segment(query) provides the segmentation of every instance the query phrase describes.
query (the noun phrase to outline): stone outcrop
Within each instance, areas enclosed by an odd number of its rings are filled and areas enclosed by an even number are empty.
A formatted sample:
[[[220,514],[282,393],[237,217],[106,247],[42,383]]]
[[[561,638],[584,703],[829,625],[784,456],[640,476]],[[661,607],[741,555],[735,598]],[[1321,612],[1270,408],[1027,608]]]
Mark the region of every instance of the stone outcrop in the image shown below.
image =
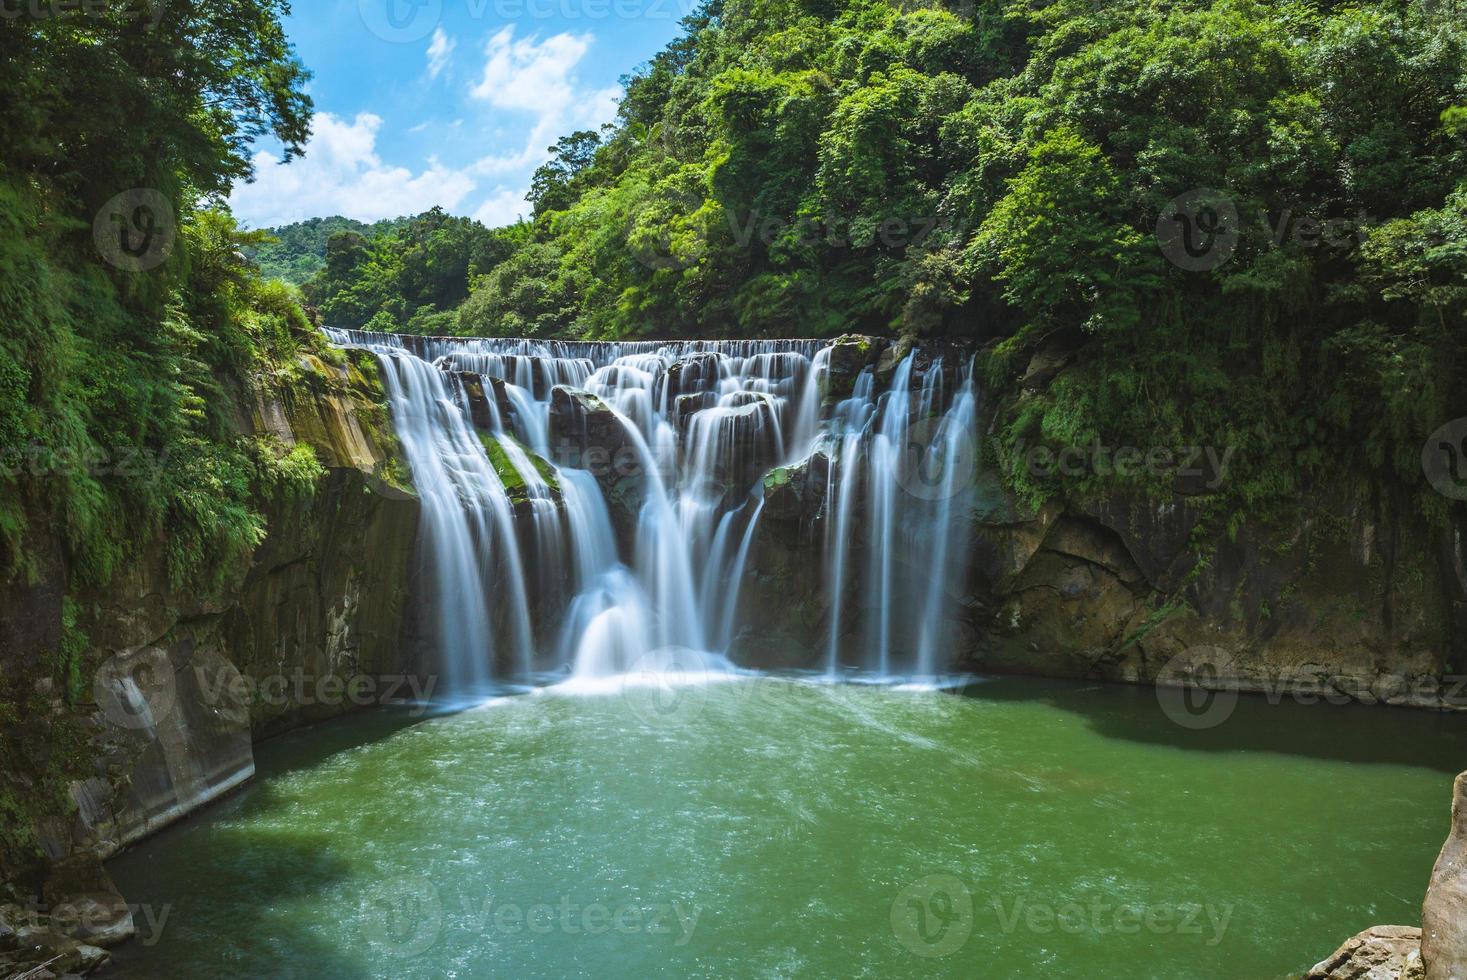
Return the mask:
[[[711,393],[716,389],[720,376],[720,362],[718,357],[711,353],[696,353],[685,355],[669,365],[658,381],[658,389],[654,395],[658,400],[666,399],[670,404],[683,396]]]
[[[1207,677],[1229,690],[1321,700],[1453,709],[1467,708],[1450,679],[1460,607],[1455,532],[1432,529],[1368,482],[1341,483],[1305,501],[1302,521],[1244,522],[1234,530],[1202,527],[1202,509],[1186,494],[1152,500],[1133,494],[1051,501],[1037,510],[1020,505],[1002,490],[991,473],[979,472],[972,502],[966,588],[954,596],[946,632],[954,669],[1153,684]],[[755,541],[744,605],[759,637],[737,651],[750,665],[814,666],[826,644],[830,606],[819,556],[827,522],[828,460],[819,456],[798,466],[776,470],[765,479],[766,506]],[[856,527],[851,555],[864,554],[863,528]]]
[[[1467,771],[1455,778],[1451,831],[1435,865],[1422,910],[1421,952],[1428,980],[1467,980]]]
[[[470,407],[470,419],[475,428],[483,432],[489,432],[501,429],[508,431],[511,426],[513,408],[503,379],[464,372],[458,374]]]
[[[830,405],[849,397],[853,393],[860,374],[868,367],[874,368],[877,364],[885,342],[873,337],[858,335],[847,335],[836,339],[830,348],[829,361],[822,394],[826,404]]]
[[[644,495],[645,473],[634,435],[616,412],[596,395],[563,386],[552,389],[549,417],[549,441],[554,463],[590,471],[602,490],[619,537],[625,542],[632,535]]]
[[[633,450],[634,438],[615,411],[601,399],[593,394],[563,386],[558,386],[552,391],[549,415],[549,437],[557,462],[576,468],[591,470],[601,480],[604,460],[614,460]]]
[[[1420,947],[1421,929],[1401,926],[1377,926],[1366,930],[1351,938],[1329,957],[1314,966],[1303,980],[1425,980]]]
[[[1351,473],[1301,496],[1291,513],[1273,519],[1251,514],[1227,527],[1209,498],[1229,475],[1229,450],[1167,449],[1160,464],[1176,472],[1154,492],[1081,490],[1092,482],[1058,473],[1056,496],[1037,510],[1013,499],[990,469],[980,467],[972,496],[966,587],[952,596],[944,646],[955,654],[947,669],[1143,683],[1217,684],[1228,690],[1430,708],[1467,708],[1450,678],[1467,658],[1467,518],[1455,513],[1449,528],[1429,525],[1397,488]],[[819,556],[828,521],[829,460],[821,457],[776,471],[765,479],[766,504],[751,555],[744,605],[751,634],[738,643],[737,655],[752,665],[815,666],[827,644],[831,605]],[[902,345],[849,335],[832,346],[824,409],[850,392],[861,372],[871,368],[878,393],[894,377]],[[1021,401],[1055,382],[1075,357],[1070,345],[1057,341],[1035,356],[1009,396]],[[926,344],[912,355],[914,386],[936,369],[955,372],[972,354],[950,345]],[[1116,463],[1088,447],[1077,447],[1082,475]],[[860,568],[866,528],[854,527],[848,568]],[[844,609],[858,610],[861,586],[853,582]]]

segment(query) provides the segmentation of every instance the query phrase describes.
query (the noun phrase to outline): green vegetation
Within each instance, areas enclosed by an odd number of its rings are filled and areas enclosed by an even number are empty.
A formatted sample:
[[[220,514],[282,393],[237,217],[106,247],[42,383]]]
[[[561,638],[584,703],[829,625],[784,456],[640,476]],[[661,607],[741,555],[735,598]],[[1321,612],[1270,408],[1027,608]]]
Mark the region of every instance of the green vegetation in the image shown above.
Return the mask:
[[[405,220],[370,237],[353,231],[335,233],[327,240],[324,269],[302,287],[307,300],[318,307],[324,322],[335,327],[430,334],[454,333],[457,320],[455,309],[469,296],[469,280],[486,272],[509,257],[520,235],[513,229],[490,231],[472,219],[451,216],[436,208],[420,216]]]
[[[328,240],[338,234],[351,234],[366,238],[393,232],[407,223],[407,218],[393,218],[370,224],[339,216],[307,219],[309,220],[266,230],[271,240],[244,250],[245,256],[258,265],[262,276],[300,285],[325,268]]]
[[[247,172],[249,141],[268,132],[296,155],[306,138],[311,102],[300,92],[307,75],[292,56],[279,21],[288,6],[280,0],[246,3],[193,0],[147,31],[125,4],[80,16],[12,21],[4,36],[7,59],[20,90],[0,108],[0,309],[8,328],[0,343],[0,441],[8,454],[0,483],[0,566],[13,575],[27,564],[20,537],[28,521],[56,529],[65,543],[68,567],[80,582],[100,584],[152,539],[165,539],[175,580],[207,583],[213,573],[259,540],[264,524],[250,497],[274,478],[277,460],[238,435],[231,377],[241,377],[260,361],[292,359],[314,331],[289,287],[263,281],[241,257],[241,251],[262,244],[263,235],[242,232],[214,201]],[[119,207],[115,195],[138,188],[146,190]]]
[[[0,412],[0,579],[20,585],[44,571],[31,549],[58,541],[68,592],[106,585],[118,571],[145,555],[165,553],[174,583],[206,593],[265,530],[259,502],[309,479],[316,460],[241,437],[237,396],[242,378],[262,364],[292,360],[304,346],[320,343],[290,286],[264,281],[240,253],[263,244],[263,235],[242,232],[218,203],[233,182],[249,174],[250,142],[268,134],[295,157],[306,141],[312,104],[302,91],[308,75],[292,55],[281,25],[286,0],[179,0],[154,24],[142,3],[122,2],[44,17],[8,17],[0,33],[0,58],[7,67],[7,95],[0,112]],[[78,603],[64,599],[57,650],[0,650],[8,669],[0,677],[0,866],[16,872],[38,853],[27,829],[38,815],[70,810],[69,781],[93,775],[91,733],[79,715],[53,712],[52,699],[79,706],[91,698],[91,646],[79,625]],[[18,611],[39,636],[47,632],[37,612]],[[42,657],[41,672],[25,669],[33,656]]]
[[[526,479],[497,439],[486,433],[480,433],[480,440],[485,448],[488,459],[512,501],[520,504],[528,499]],[[542,480],[547,484],[553,493],[559,493],[560,489],[557,474],[548,462],[525,446],[516,442],[518,446],[527,456]]]
[[[1430,431],[1467,411],[1463,380],[1467,282],[1467,21],[1434,0],[1344,4],[1314,0],[1149,0],[895,4],[886,0],[712,0],[686,22],[687,33],[632,76],[615,126],[562,138],[532,183],[533,221],[495,233],[498,248],[431,298],[382,271],[402,245],[385,235],[309,285],[329,322],[480,335],[587,337],[830,336],[852,331],[973,341],[1000,428],[985,450],[1020,495],[1035,502],[1059,492],[1057,479],[1028,467],[1025,453],[1038,446],[1232,447],[1235,454],[1215,503],[1240,520],[1244,508],[1291,500],[1336,465],[1367,466],[1421,487],[1419,448]],[[1020,395],[1017,383],[1037,352],[1069,364],[1051,385]],[[1065,484],[1079,493],[1115,484],[1115,474],[1092,474]],[[1172,474],[1135,481],[1171,493]],[[1446,501],[1431,494],[1422,504],[1440,516]],[[1220,227],[1210,209],[1237,217]]]

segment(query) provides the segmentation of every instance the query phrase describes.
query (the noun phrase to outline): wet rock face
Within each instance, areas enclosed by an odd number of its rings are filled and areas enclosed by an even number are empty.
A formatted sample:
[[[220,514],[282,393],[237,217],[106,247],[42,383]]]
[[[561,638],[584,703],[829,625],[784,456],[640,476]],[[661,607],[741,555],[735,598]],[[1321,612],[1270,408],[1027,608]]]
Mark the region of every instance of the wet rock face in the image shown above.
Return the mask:
[[[511,423],[512,405],[502,379],[466,372],[458,375],[469,404],[471,421],[475,428],[483,432],[492,432],[500,429],[509,430]]]
[[[801,463],[772,470],[764,478],[765,504],[763,514],[764,519],[776,522],[811,522],[818,516],[825,503],[831,464],[830,458],[824,452],[817,452]]]
[[[850,397],[854,391],[860,374],[868,367],[875,368],[885,343],[878,338],[860,335],[846,335],[835,340],[831,346],[823,393],[825,404],[830,405]],[[890,370],[896,369],[893,362]]]
[[[1421,950],[1428,980],[1467,980],[1467,771],[1455,779],[1451,831],[1435,865],[1422,912]]]
[[[259,737],[377,703],[345,695],[347,680],[415,673],[408,600],[418,520],[418,501],[407,490],[374,360],[349,354],[340,364],[305,355],[298,370],[242,384],[239,425],[245,433],[312,448],[326,471],[308,497],[262,501],[269,531],[264,541],[213,590],[169,580],[166,540],[152,541],[102,589],[67,581],[65,566],[43,567],[36,585],[0,593],[0,623],[35,622],[61,633],[61,594],[68,595],[66,634],[86,644],[84,694],[63,700],[61,691],[36,689],[37,703],[83,758],[43,752],[23,763],[64,787],[71,809],[38,809],[31,820],[35,846],[47,859],[36,867],[0,866],[0,879],[20,883],[18,893],[69,913],[19,919],[0,909],[0,976],[11,974],[4,961],[29,967],[59,956],[51,971],[85,972],[107,959],[100,949],[127,937],[133,926],[98,862],[121,847],[190,812],[252,777],[253,741]],[[0,666],[10,672],[45,637],[42,629],[34,642],[0,645]]]
[[[636,441],[619,416],[608,404],[594,394],[558,385],[552,392],[549,416],[549,437],[553,456],[558,464],[591,471],[601,483],[612,477],[614,468],[626,469],[628,463],[636,464]]]
[[[616,412],[599,397],[580,390],[558,385],[552,390],[548,433],[553,463],[591,472],[603,492],[618,539],[625,543],[631,540],[644,497],[647,478],[634,435]]]
[[[686,445],[689,456],[700,461],[698,471],[711,477],[720,492],[743,494],[778,461],[781,449],[776,438],[778,414],[768,395],[745,392],[723,400],[723,404],[697,415],[691,422]]]
[[[1204,668],[1231,690],[1436,708],[1452,707],[1450,683],[1444,684],[1454,611],[1450,561],[1437,561],[1440,539],[1451,535],[1422,527],[1406,513],[1379,509],[1376,489],[1363,482],[1329,489],[1309,505],[1315,521],[1244,522],[1232,535],[1218,529],[1211,540],[1198,540],[1201,513],[1192,497],[1179,495],[1158,499],[1120,492],[1101,498],[1051,501],[1035,511],[1008,497],[993,472],[979,471],[975,488],[967,580],[950,623],[949,669],[1091,679],[1147,684],[1170,677],[1176,665]],[[831,598],[822,582],[827,479],[802,467],[775,470],[765,480],[765,507],[751,556],[748,615],[759,619],[761,634],[788,636],[790,649],[805,651],[800,666],[817,666],[828,635]],[[750,647],[751,665],[763,665],[758,647]],[[860,555],[861,528],[850,544]],[[783,596],[796,596],[786,614]]]
[[[174,640],[112,655],[97,673],[93,691],[115,740],[129,747],[134,763],[123,800],[110,821],[118,844],[141,838],[215,799],[249,779],[254,773],[251,732],[251,702],[240,695],[242,675],[222,650],[215,630],[184,628]]]
[[[711,353],[696,353],[683,356],[670,365],[659,380],[659,390],[655,393],[659,399],[665,396],[670,403],[683,396],[714,392],[717,387],[721,370],[719,357]]]
[[[693,417],[699,412],[714,406],[716,402],[716,397],[713,392],[700,392],[691,394],[678,395],[673,403],[672,420],[685,438]]]

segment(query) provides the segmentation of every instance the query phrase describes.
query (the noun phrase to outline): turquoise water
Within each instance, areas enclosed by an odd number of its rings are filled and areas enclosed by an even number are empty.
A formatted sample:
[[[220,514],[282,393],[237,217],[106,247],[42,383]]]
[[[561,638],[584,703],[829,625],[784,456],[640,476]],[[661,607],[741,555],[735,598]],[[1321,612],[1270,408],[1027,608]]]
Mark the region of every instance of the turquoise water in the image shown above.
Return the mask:
[[[1446,832],[1452,774],[1467,765],[1467,719],[1378,708],[1309,707],[1245,699],[1219,727],[1195,732],[1172,723],[1150,690],[1011,680],[977,684],[961,695],[761,678],[675,690],[636,688],[598,696],[532,695],[507,698],[458,714],[421,718],[393,709],[292,734],[259,747],[260,778],[242,794],[116,859],[111,869],[128,900],[146,905],[140,941],[118,952],[124,977],[1079,977],[1273,978],[1298,975],[1356,931],[1376,923],[1416,924],[1429,871]]]

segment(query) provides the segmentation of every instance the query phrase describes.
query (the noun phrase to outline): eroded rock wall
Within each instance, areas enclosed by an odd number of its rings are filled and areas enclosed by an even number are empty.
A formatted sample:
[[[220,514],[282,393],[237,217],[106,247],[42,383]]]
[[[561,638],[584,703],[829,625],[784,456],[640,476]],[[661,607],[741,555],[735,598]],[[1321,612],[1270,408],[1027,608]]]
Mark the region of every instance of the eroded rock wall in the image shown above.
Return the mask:
[[[1434,526],[1416,512],[1407,495],[1351,474],[1297,501],[1285,518],[1222,520],[1208,511],[1207,480],[1178,481],[1174,491],[1157,497],[1121,490],[1099,495],[1060,494],[1039,508],[1024,508],[1003,490],[993,473],[980,467],[969,500],[969,560],[964,581],[950,581],[943,644],[949,670],[1010,673],[1180,686],[1211,685],[1303,700],[1349,700],[1438,708],[1467,706],[1454,675],[1467,659],[1461,648],[1467,581],[1461,528]],[[734,651],[740,662],[756,666],[820,667],[832,632],[844,637],[857,625],[867,591],[859,576],[868,544],[859,526],[850,541],[841,622],[833,624],[824,553],[831,515],[828,501],[830,460],[818,453],[800,466],[775,471],[765,482],[766,505],[753,549],[743,603],[747,626]],[[832,357],[832,392],[850,391],[860,370],[883,366],[893,348],[850,339]],[[1048,384],[1064,364],[1044,362],[1032,366],[1022,384]]]
[[[36,573],[0,591],[0,666],[13,677],[40,676],[26,705],[40,717],[21,720],[13,747],[36,771],[59,774],[57,786],[44,783],[4,813],[7,853],[24,856],[0,869],[0,882],[13,901],[0,914],[17,937],[13,950],[0,947],[0,976],[14,966],[61,956],[71,970],[100,963],[90,922],[68,923],[50,914],[61,895],[106,896],[112,888],[98,860],[196,810],[253,776],[253,743],[261,737],[420,690],[432,682],[417,669],[410,592],[416,574],[418,502],[406,483],[373,357],[350,351],[333,362],[311,354],[271,375],[249,379],[235,394],[240,432],[290,447],[309,444],[325,470],[309,493],[283,494],[266,502],[267,537],[219,586],[169,580],[166,539],[153,542],[104,589],[78,589],[69,581],[58,541],[36,540]],[[71,636],[88,645],[83,662],[96,668],[73,709],[38,665]],[[77,864],[92,870],[85,875],[57,876]]]

